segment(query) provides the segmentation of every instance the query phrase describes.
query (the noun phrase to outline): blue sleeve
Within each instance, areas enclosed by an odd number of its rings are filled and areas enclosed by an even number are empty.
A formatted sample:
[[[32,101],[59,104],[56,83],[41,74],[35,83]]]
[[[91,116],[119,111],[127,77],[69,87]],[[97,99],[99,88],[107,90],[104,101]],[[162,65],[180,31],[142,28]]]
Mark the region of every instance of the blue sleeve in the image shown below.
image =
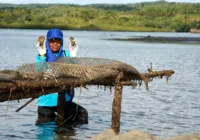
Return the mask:
[[[65,50],[65,57],[70,57],[70,52],[67,50]]]
[[[36,71],[39,72],[46,71],[48,68],[48,66],[46,62],[46,56],[40,56],[39,53],[36,57]]]
[[[40,56],[39,53],[36,57],[36,63],[42,62],[46,62],[46,56]]]

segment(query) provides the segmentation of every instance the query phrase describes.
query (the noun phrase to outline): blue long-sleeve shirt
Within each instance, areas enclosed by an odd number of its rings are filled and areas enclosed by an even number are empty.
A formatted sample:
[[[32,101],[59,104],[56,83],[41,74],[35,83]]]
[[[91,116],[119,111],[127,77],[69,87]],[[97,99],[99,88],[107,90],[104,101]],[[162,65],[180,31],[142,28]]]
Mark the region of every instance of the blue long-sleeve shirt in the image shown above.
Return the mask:
[[[38,106],[43,106],[52,107],[57,106],[58,102],[58,93],[50,93],[52,94],[43,95],[38,98]],[[66,101],[72,101],[72,100],[74,96],[74,90],[73,88],[72,93],[67,93],[67,91],[65,95]],[[46,56],[42,56],[38,55],[36,57],[36,63],[45,62],[46,62]],[[65,50],[65,57],[69,57],[70,55],[69,51]],[[54,54],[55,56],[58,54]]]

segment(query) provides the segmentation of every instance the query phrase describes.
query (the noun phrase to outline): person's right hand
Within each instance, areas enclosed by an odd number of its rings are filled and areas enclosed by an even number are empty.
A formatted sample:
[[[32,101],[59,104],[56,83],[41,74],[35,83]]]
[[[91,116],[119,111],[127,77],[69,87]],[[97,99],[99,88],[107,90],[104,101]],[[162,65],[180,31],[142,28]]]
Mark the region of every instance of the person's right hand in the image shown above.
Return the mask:
[[[45,41],[45,37],[43,36],[42,36],[38,37],[38,38],[36,46],[38,50],[40,55],[43,56],[46,54],[46,48]]]

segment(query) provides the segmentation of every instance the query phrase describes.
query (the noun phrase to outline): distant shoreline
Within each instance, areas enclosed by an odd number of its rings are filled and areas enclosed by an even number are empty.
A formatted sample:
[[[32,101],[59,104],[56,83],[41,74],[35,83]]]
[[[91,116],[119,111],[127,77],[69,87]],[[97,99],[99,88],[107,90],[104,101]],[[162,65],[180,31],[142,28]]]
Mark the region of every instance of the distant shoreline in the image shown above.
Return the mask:
[[[32,26],[18,27],[16,27],[12,26],[14,27],[8,26],[10,27],[1,26],[0,24],[0,29],[13,29],[22,30],[20,29],[29,30],[48,30],[53,28],[57,28],[63,30],[81,31],[99,31],[116,32],[164,32],[175,33],[179,33],[181,32],[176,32],[172,30],[163,29],[161,30],[139,30],[141,29],[135,30],[111,30],[97,29],[84,28],[80,29],[76,28],[66,28],[62,26],[57,26],[49,27],[41,26],[40,28]],[[163,37],[157,37],[147,36],[146,38],[144,37],[139,39],[131,38],[122,39],[118,38],[115,38],[115,40],[139,40],[137,41],[144,40],[155,40],[159,39],[157,40],[164,39],[164,40],[167,38]],[[183,32],[185,33],[200,34],[200,29],[192,29],[188,32]],[[169,38],[168,40],[173,40],[175,39],[176,41],[175,37],[171,37],[171,39]],[[177,40],[181,40],[179,37]],[[199,41],[198,38],[197,39],[196,37],[197,41]],[[196,40],[193,38],[191,38],[193,41],[193,39]],[[186,39],[188,39],[188,38],[187,36]],[[181,38],[183,38],[182,36]],[[190,37],[189,39],[190,41]]]
[[[86,26],[77,28],[71,28],[64,25],[62,27],[61,25],[57,26],[45,26],[41,25],[40,27],[38,26],[20,26],[22,27],[16,26],[4,26],[0,25],[0,29],[19,29],[36,30],[48,30],[53,28],[57,28],[62,30],[66,30],[83,31],[105,31],[122,32],[175,32],[174,30],[164,29],[138,29],[140,28],[132,30],[120,29],[105,29],[97,27]]]

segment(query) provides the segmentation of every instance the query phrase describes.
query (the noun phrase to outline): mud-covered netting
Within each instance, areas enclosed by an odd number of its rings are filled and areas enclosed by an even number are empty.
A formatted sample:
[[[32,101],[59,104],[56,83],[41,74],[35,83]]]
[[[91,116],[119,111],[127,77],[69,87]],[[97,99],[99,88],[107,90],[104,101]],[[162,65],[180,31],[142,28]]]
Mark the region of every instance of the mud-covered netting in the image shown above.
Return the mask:
[[[25,64],[21,66],[16,70],[20,73],[36,75],[38,78],[38,74],[43,74],[43,76],[50,77],[67,77],[81,80],[85,82],[88,82],[94,80],[102,80],[100,81],[108,80],[110,77],[112,81],[114,77],[117,77],[120,72],[123,72],[123,76],[120,80],[142,80],[139,72],[133,67],[132,66],[122,62],[108,59],[96,58],[62,58],[57,61],[53,63],[41,62],[43,63]]]
[[[122,85],[135,87],[143,81],[145,82],[147,89],[148,87],[148,82],[150,82],[152,78],[157,77],[161,78],[164,76],[170,77],[175,71],[171,70],[160,71],[145,73],[141,74],[132,66],[122,62],[108,59],[98,58],[62,58],[54,62],[49,63],[47,62],[24,64],[20,66],[15,70],[0,70],[0,102],[2,101],[13,100],[27,98],[32,97],[36,98],[43,94],[47,94],[57,92],[63,92],[70,88],[77,87],[84,87],[88,85],[101,85],[107,87],[118,85]]]
[[[42,94],[46,94],[54,92],[61,92],[67,89],[75,87],[82,87],[89,85],[93,85],[114,86],[119,83],[128,85],[133,86],[137,86],[131,82],[128,81],[141,81],[142,79],[139,72],[133,67],[120,61],[116,61],[107,59],[97,58],[62,58],[55,62],[44,62],[36,63],[24,64],[20,66],[15,70],[4,70],[0,71],[0,101],[4,101],[8,100],[8,96],[12,100],[25,98],[32,97],[36,98]],[[12,93],[12,96],[8,95]]]

